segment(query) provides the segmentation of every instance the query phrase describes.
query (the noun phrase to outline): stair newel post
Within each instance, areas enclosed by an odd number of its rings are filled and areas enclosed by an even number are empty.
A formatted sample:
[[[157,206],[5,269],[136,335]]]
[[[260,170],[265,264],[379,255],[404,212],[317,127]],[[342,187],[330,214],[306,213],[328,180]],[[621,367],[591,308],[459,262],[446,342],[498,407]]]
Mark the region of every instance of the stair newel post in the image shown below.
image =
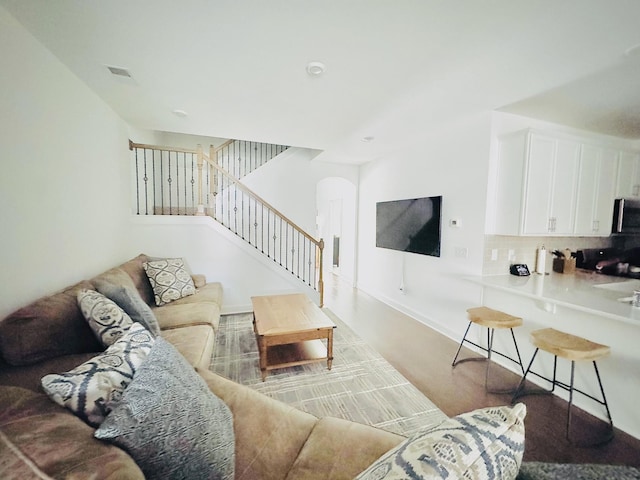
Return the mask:
[[[203,151],[202,146],[198,143],[196,152],[197,158],[198,180],[198,202],[196,214],[198,216],[204,216],[205,214],[203,200],[202,184],[203,180],[203,168],[204,162]]]
[[[324,240],[321,238],[318,243],[319,255],[319,271],[318,286],[318,290],[320,298],[320,307],[324,307],[324,292],[323,269],[323,258]]]

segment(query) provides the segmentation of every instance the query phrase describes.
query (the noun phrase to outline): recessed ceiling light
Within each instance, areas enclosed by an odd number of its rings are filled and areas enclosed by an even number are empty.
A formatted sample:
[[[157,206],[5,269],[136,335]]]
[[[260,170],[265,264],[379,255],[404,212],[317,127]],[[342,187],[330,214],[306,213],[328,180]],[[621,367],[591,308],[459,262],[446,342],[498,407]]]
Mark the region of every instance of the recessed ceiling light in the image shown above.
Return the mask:
[[[186,111],[179,109],[175,109],[177,110],[173,110],[172,113],[177,116],[183,118],[188,116],[188,114]]]
[[[361,140],[366,143],[371,142],[376,138],[372,136],[366,136],[361,139]]]
[[[307,73],[311,76],[318,76],[322,75],[325,71],[326,68],[324,64],[320,62],[311,62],[307,65],[306,69]]]

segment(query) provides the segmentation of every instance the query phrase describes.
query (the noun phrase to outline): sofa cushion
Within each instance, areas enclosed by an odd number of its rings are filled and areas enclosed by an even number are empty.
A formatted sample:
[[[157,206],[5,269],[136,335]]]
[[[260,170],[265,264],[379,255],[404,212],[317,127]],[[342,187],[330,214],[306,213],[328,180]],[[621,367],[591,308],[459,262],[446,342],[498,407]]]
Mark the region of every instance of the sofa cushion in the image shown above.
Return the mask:
[[[211,326],[201,325],[197,325],[168,330],[162,330],[161,337],[168,341],[184,356],[188,363],[195,367],[207,369],[210,367],[213,352],[215,336]]]
[[[149,305],[154,305],[154,293],[143,266],[144,263],[150,260],[150,257],[144,254],[139,254],[138,256],[120,265],[118,268],[127,273],[131,279],[142,299]]]
[[[134,322],[128,332],[102,353],[68,372],[57,374],[50,374],[42,377],[42,386],[51,399],[60,405],[67,408],[92,426],[97,427],[103,420],[110,410],[112,402],[120,398],[123,391],[132,380],[135,372],[149,353],[154,340],[150,333],[139,324]]]
[[[516,479],[524,451],[524,418],[526,414],[526,406],[520,402],[514,406],[490,407],[459,415],[447,420],[437,427],[418,433],[385,454],[356,478],[363,480],[469,478],[480,480],[503,479]]]
[[[222,284],[219,282],[211,282],[197,289],[195,295],[190,295],[174,301],[170,305],[183,305],[191,303],[203,303],[201,302],[214,303],[221,307],[222,305]]]
[[[128,314],[132,321],[137,322],[144,326],[155,338],[160,332],[160,327],[154,313],[141,297],[135,287],[128,287],[111,283],[103,280],[95,280],[94,284],[99,292],[114,302]]]
[[[128,451],[149,479],[182,479],[201,478],[234,479],[234,443],[233,420],[228,407],[210,391],[205,383],[171,344],[158,337],[145,363],[141,366],[120,400],[95,433],[96,438],[111,441]]]
[[[373,427],[337,418],[326,417],[319,420],[312,431],[287,476],[289,480],[303,479],[308,480],[350,480],[390,449],[404,441],[404,437]]]
[[[79,305],[82,313],[95,335],[103,346],[107,347],[111,345],[129,330],[133,322],[127,313],[114,302],[100,293],[94,290],[84,289],[78,292],[77,299]]]
[[[195,303],[175,305],[173,303],[152,309],[159,325],[162,330],[173,329],[180,327],[198,325],[204,325],[213,327],[217,329],[219,325],[220,314],[218,306],[213,303],[204,302],[200,303]]]
[[[122,450],[93,438],[93,429],[64,409],[55,404],[45,395],[22,389],[21,387],[0,387],[0,478],[7,480],[43,479],[48,478],[111,480],[144,480],[143,474],[132,458]]]
[[[183,260],[179,258],[170,258],[168,259],[147,262],[143,263],[143,267],[148,277],[154,292],[155,304],[160,307],[175,300],[197,293],[191,276],[185,268]]]
[[[28,389],[37,392],[43,393],[41,381],[43,376],[53,373],[62,373],[72,369],[84,362],[91,359],[100,352],[93,352],[60,356],[50,359],[44,360],[35,364],[22,366],[15,366],[3,365],[0,369],[0,385],[16,386]]]
[[[7,363],[14,366],[31,364],[62,355],[99,351],[103,348],[92,333],[77,304],[77,291],[93,287],[89,282],[81,282],[53,295],[41,298],[29,305],[22,308],[0,321],[0,352]]]
[[[121,267],[114,267],[98,275],[90,280],[90,281],[96,288],[99,283],[106,283],[124,286],[124,287],[136,289],[136,285],[128,272]]]
[[[210,389],[229,406],[235,419],[234,426],[236,445],[236,480],[252,480],[258,478],[265,480],[284,479],[304,445],[317,422],[317,418],[283,403],[268,397],[250,388],[231,381],[204,369],[197,369],[199,373],[207,383]]]

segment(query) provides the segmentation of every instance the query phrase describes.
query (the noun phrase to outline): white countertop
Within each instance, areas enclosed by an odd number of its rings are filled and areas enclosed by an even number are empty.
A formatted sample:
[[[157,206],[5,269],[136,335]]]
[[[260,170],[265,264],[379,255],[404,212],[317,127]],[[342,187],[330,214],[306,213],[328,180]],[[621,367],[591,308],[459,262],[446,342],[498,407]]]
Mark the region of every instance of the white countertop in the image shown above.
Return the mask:
[[[608,276],[589,271],[577,269],[574,274],[561,274],[553,272],[546,275],[534,274],[524,277],[518,277],[511,274],[467,277],[467,279],[483,286],[566,307],[640,326],[640,308],[631,306],[630,299],[634,289],[640,290],[640,279]],[[629,299],[625,302],[618,299]]]

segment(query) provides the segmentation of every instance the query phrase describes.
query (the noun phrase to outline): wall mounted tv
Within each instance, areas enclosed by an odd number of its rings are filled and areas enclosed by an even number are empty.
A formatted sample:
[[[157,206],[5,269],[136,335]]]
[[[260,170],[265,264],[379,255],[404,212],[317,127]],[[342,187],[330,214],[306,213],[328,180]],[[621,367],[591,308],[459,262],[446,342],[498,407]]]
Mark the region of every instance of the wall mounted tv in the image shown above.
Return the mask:
[[[441,229],[441,215],[442,195],[422,198],[380,202],[376,203],[376,246],[378,247],[440,257]]]

